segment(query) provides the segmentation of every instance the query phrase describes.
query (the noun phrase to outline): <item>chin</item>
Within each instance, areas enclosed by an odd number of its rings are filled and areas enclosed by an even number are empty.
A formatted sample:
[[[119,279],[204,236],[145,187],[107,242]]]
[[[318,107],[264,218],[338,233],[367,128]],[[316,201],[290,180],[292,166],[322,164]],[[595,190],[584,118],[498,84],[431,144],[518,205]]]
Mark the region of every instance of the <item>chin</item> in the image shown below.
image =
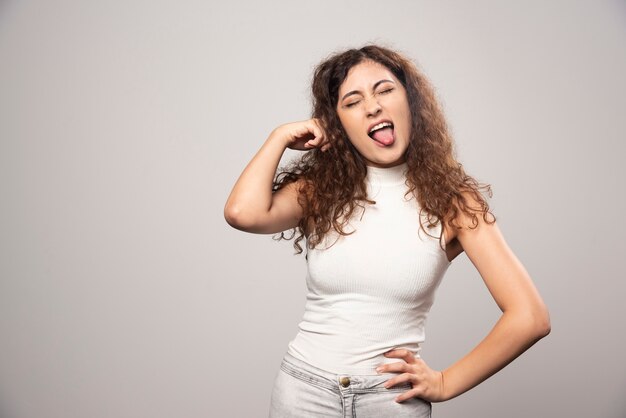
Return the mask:
[[[403,146],[397,141],[387,148],[378,147],[375,143],[370,145],[375,149],[366,146],[362,146],[364,152],[361,152],[357,146],[357,148],[364,159],[369,162],[377,165],[392,166],[405,162],[405,154],[409,144]],[[371,142],[373,140],[368,137]]]
[[[397,155],[387,155],[383,156],[379,155],[374,155],[368,160],[375,162],[379,164],[390,165],[395,165],[400,164],[406,161],[405,154],[404,152]]]

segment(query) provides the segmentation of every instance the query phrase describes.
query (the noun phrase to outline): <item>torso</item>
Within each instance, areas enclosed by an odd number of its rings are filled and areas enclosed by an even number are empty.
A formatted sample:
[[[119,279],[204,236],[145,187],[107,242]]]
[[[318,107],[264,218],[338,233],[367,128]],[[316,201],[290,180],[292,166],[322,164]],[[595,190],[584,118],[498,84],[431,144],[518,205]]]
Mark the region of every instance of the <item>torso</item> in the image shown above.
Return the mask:
[[[445,245],[447,259],[451,262],[461,253],[463,252],[463,248],[461,244],[457,238],[457,232],[456,228],[451,228],[449,225],[445,224],[443,228],[444,228],[444,236],[446,240]],[[308,230],[312,231],[314,226],[312,220],[309,220],[308,226]],[[304,235],[308,238],[308,234]]]
[[[448,251],[443,251],[440,244],[441,224],[423,231],[425,219],[419,217],[420,208],[415,196],[407,195],[404,172],[406,165],[387,168],[368,168],[366,179],[367,195],[376,202],[355,208],[355,212],[338,220],[343,226],[344,236],[331,229],[314,248],[307,248],[307,295],[305,309],[298,332],[287,348],[290,354],[321,369],[336,373],[375,375],[375,367],[382,362],[393,362],[382,354],[392,347],[403,347],[418,355],[425,340],[425,323],[437,289],[455,252],[455,240],[451,238]],[[309,221],[308,228],[311,232],[313,226]]]

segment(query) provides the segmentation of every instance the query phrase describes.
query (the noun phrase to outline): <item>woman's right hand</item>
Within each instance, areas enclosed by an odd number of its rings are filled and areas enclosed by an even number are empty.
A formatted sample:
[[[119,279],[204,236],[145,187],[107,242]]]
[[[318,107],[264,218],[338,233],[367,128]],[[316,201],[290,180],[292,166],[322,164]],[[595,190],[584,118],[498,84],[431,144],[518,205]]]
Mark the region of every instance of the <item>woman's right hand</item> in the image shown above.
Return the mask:
[[[287,148],[291,149],[304,151],[319,147],[322,151],[326,151],[330,146],[318,118],[313,118],[304,121],[288,123],[280,126],[275,129],[271,134],[277,136],[284,140]]]

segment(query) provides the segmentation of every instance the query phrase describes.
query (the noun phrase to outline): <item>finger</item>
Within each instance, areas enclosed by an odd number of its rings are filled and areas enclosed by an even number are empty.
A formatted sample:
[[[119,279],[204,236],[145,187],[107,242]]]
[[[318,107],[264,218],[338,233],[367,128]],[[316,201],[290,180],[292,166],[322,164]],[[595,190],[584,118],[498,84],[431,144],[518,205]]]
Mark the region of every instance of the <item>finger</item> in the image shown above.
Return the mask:
[[[399,403],[411,398],[416,397],[418,396],[419,392],[417,389],[411,389],[410,391],[404,392],[396,397],[395,401]]]
[[[380,366],[376,368],[376,372],[377,371],[381,373],[392,372],[401,372],[408,371],[408,364],[405,362],[396,362],[392,363],[388,363]]]
[[[310,135],[312,132],[310,127],[306,124],[299,124],[295,126],[294,126],[293,130],[294,134],[300,137],[307,135]]]
[[[319,140],[315,138],[311,139],[307,142],[307,143],[311,145],[311,147],[319,147]]]
[[[394,349],[384,353],[385,358],[386,357],[393,358],[400,358],[404,359],[407,363],[411,363],[415,360],[415,356],[413,352],[407,349]]]
[[[315,125],[321,130],[323,130],[323,127],[320,119],[318,118],[313,118],[312,120]]]
[[[316,147],[319,146],[319,142],[321,142],[316,138],[315,138],[306,142],[305,145],[306,146],[310,148]]]
[[[315,140],[322,140],[324,136],[322,131],[320,127],[317,123],[314,122],[309,125],[309,127],[310,131],[314,134],[315,138]]]
[[[324,139],[325,140],[327,140],[327,136],[323,126],[322,126],[321,122],[315,122],[315,127],[316,125],[318,132],[319,130],[320,137]]]
[[[305,145],[306,147],[311,148],[315,147],[319,145],[319,140],[318,138],[314,138],[309,140],[305,143]]]
[[[323,151],[327,150],[329,145],[327,140],[324,136],[320,138],[315,138],[309,141],[311,144],[311,146],[315,146],[320,148]]]
[[[391,379],[390,379],[383,384],[384,388],[389,388],[398,384],[406,382],[414,382],[415,380],[415,376],[410,373],[403,373]]]

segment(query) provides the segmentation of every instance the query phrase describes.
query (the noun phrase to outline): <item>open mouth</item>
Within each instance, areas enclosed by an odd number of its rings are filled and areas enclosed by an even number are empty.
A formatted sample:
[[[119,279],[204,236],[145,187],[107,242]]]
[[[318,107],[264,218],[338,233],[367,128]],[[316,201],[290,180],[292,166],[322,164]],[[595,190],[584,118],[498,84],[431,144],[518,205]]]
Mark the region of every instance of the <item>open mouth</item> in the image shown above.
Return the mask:
[[[394,131],[394,127],[393,123],[385,121],[378,124],[372,127],[368,133],[368,136],[378,142],[384,145],[390,145],[394,142],[395,138]]]

